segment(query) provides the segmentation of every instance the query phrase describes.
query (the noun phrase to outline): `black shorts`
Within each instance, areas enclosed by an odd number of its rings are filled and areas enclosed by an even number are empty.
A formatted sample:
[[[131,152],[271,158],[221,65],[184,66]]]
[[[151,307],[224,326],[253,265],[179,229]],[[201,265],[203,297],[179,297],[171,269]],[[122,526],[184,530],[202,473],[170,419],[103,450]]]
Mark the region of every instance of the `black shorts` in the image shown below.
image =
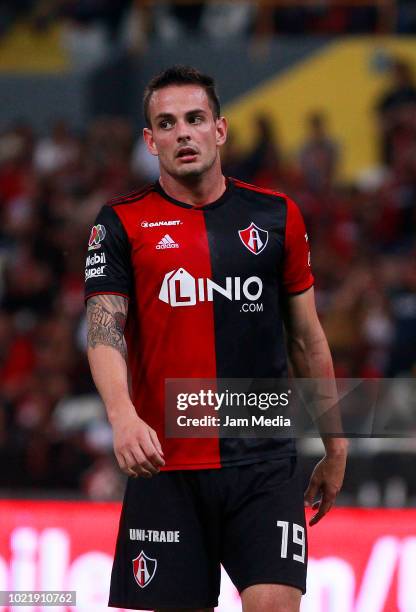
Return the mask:
[[[272,583],[291,585],[305,592],[306,582],[307,549],[303,493],[296,469],[296,457],[220,469],[164,472],[150,479],[129,479],[124,500],[111,581],[109,605],[122,608],[143,609],[178,607],[217,607],[220,588],[220,566],[221,562],[239,592],[250,585]]]

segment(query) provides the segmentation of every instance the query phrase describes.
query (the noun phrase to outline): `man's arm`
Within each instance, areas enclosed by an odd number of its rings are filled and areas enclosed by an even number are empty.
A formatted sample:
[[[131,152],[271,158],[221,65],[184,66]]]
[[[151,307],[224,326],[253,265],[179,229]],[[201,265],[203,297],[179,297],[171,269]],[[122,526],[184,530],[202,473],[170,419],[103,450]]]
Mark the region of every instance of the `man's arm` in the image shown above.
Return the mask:
[[[316,312],[314,290],[311,288],[303,293],[296,295],[288,295],[285,306],[285,325],[287,334],[288,352],[293,368],[295,376],[300,378],[323,379],[329,379],[329,385],[334,378],[334,373],[331,355],[327,341]],[[305,494],[305,505],[310,505],[319,510],[310,521],[310,525],[316,524],[331,508],[342,485],[345,471],[348,444],[344,437],[327,436],[321,433],[326,452],[325,456],[315,467]],[[336,431],[341,431],[340,422],[332,409],[332,418],[336,425]],[[320,492],[322,496],[319,502],[314,502],[315,497]]]
[[[140,476],[149,477],[159,472],[160,467],[164,465],[163,453],[156,432],[140,419],[130,398],[128,386],[128,372],[126,360],[127,353],[124,332],[128,308],[128,300],[121,296],[107,294],[90,297],[87,302],[88,356],[93,379],[105,405],[110,423],[113,429],[115,455],[121,469],[130,476]]]

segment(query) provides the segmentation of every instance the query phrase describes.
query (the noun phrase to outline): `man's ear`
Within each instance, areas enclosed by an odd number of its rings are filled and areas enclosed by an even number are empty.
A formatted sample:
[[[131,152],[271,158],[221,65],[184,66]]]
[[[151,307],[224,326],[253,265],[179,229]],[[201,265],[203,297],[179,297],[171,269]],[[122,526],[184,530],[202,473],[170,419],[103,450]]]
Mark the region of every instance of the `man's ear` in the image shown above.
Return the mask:
[[[149,128],[144,128],[143,131],[143,137],[148,150],[152,155],[157,156],[158,156],[158,151],[155,143],[153,137],[153,133],[151,129]]]
[[[221,146],[226,142],[227,136],[228,126],[227,121],[225,117],[220,117],[220,118],[216,120],[216,142],[217,146]]]

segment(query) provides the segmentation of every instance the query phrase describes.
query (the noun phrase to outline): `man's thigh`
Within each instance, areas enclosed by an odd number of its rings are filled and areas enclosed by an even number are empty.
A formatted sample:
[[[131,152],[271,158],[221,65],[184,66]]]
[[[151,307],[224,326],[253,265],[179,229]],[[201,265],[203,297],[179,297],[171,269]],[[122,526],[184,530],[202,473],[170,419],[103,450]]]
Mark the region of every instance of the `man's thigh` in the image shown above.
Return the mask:
[[[299,589],[285,585],[273,584],[257,584],[244,589],[241,594],[243,612],[299,612],[302,593]]]
[[[150,479],[129,479],[123,504],[110,587],[110,606],[131,609],[183,609],[192,610],[209,609],[217,605],[219,592],[220,572],[218,529],[215,506],[204,492],[204,475],[185,472],[163,472]]]
[[[223,531],[223,547],[222,562],[231,579],[240,593],[254,585],[286,585],[304,593],[306,588],[307,546],[305,517],[302,485],[296,469],[296,458],[291,457],[276,461],[270,461],[244,466],[234,471]]]

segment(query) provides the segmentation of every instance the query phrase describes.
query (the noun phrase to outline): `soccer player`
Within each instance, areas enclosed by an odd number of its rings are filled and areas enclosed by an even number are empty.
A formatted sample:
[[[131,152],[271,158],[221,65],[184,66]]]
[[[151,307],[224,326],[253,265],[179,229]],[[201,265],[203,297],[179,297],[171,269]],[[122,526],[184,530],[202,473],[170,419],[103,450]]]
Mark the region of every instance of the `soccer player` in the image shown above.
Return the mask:
[[[284,334],[295,374],[302,377],[333,378],[331,355],[316,314],[307,235],[298,207],[285,195],[222,176],[219,150],[226,140],[227,128],[212,79],[192,68],[180,66],[166,70],[151,81],[144,95],[144,138],[149,152],[159,158],[161,180],[138,192],[114,200],[102,208],[90,235],[86,268],[86,291],[88,330],[88,354],[93,378],[103,399],[114,434],[114,449],[120,467],[128,476],[111,581],[110,606],[138,609],[212,611],[218,602],[221,562],[241,594],[244,612],[298,612],[301,596],[305,591],[307,558],[304,505],[314,505],[316,512],[309,524],[316,524],[330,508],[342,484],[346,459],[346,440],[323,435],[326,456],[316,465],[304,498],[296,469],[296,455],[293,439],[179,438],[165,437],[164,391],[167,378],[283,378],[288,375]]]

